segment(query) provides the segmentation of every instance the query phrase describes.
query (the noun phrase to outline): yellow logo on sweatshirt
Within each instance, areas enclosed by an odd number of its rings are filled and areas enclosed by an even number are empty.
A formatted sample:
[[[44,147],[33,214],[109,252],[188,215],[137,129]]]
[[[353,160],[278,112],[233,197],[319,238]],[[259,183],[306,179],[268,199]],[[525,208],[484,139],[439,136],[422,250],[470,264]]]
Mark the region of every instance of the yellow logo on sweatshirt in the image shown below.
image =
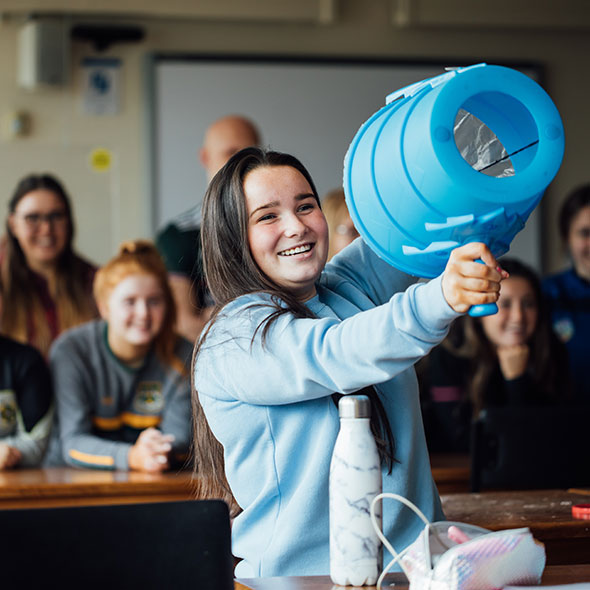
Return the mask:
[[[137,386],[136,392],[133,403],[133,408],[135,412],[146,414],[158,414],[164,409],[164,398],[161,390],[162,386],[160,382],[149,382],[140,382]]]
[[[17,415],[17,407],[15,395],[12,390],[0,390],[0,436],[6,436],[13,433],[16,429]]]

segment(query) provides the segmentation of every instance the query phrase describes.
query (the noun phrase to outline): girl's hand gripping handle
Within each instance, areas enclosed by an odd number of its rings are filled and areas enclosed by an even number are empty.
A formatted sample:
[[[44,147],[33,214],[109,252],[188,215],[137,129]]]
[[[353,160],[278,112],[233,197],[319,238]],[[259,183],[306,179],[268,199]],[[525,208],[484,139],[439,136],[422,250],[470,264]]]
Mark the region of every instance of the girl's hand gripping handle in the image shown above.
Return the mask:
[[[499,299],[500,282],[509,275],[501,268],[493,255],[485,244],[478,242],[471,242],[452,251],[443,274],[442,284],[443,294],[448,304],[457,312],[464,313],[475,307],[474,312],[470,312],[471,315],[489,315],[491,311],[485,313],[477,312],[482,308],[489,311],[488,305],[492,305],[495,309],[493,313],[498,310],[494,303]]]
[[[480,317],[497,314],[498,310],[497,303],[486,303],[472,306],[467,313],[472,317]],[[476,262],[483,264],[486,263],[482,260],[477,258]]]

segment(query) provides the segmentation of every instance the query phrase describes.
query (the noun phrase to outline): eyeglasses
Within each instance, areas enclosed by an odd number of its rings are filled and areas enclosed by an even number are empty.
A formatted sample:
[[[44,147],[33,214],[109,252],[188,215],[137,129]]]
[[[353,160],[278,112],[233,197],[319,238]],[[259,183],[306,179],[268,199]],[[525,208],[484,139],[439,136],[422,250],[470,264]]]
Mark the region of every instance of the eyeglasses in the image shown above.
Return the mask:
[[[36,213],[30,213],[21,216],[27,226],[32,229],[38,229],[44,221],[51,225],[63,223],[67,220],[67,215],[65,211],[61,210],[62,211],[53,211],[46,214]]]

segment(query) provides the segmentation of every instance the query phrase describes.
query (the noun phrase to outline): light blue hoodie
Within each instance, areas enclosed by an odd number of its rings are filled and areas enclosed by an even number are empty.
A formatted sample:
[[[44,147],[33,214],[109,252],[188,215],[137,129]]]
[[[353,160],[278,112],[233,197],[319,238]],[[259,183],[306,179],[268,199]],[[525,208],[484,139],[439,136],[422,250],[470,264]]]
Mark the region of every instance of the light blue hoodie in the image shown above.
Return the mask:
[[[352,393],[365,386],[376,385],[387,412],[396,444],[395,455],[397,460],[390,475],[383,468],[383,491],[399,493],[414,502],[432,521],[443,518],[439,497],[431,475],[420,410],[418,390],[413,364],[444,338],[450,323],[457,315],[443,298],[440,277],[427,283],[408,286],[416,280],[393,268],[375,256],[359,238],[327,264],[317,285],[317,295],[306,303],[318,319],[298,319],[289,314],[281,316],[270,329],[264,348],[261,342],[262,330],[254,331],[271,311],[268,295],[244,295],[226,306],[202,347],[195,370],[196,388],[212,431],[224,448],[227,479],[243,512],[233,521],[233,554],[242,559],[236,570],[237,577],[262,577],[325,574],[329,573],[328,475],[332,451],[339,428],[338,410],[330,395],[335,392]],[[402,504],[386,501],[383,508],[384,532],[399,551],[413,541],[424,525]]]

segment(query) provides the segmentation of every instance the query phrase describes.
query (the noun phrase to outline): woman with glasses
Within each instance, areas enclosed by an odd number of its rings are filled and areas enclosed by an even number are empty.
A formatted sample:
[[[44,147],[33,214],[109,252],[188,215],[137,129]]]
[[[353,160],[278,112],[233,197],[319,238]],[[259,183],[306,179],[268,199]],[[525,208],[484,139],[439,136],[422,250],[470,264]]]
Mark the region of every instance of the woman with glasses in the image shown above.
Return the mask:
[[[16,340],[31,344],[46,356],[50,345],[60,332],[95,317],[97,313],[92,294],[92,283],[96,268],[73,251],[74,226],[69,198],[60,182],[52,176],[30,174],[19,182],[9,203],[9,212],[6,225],[6,243],[2,255],[1,270],[4,287],[4,313],[2,323],[2,332]]]

